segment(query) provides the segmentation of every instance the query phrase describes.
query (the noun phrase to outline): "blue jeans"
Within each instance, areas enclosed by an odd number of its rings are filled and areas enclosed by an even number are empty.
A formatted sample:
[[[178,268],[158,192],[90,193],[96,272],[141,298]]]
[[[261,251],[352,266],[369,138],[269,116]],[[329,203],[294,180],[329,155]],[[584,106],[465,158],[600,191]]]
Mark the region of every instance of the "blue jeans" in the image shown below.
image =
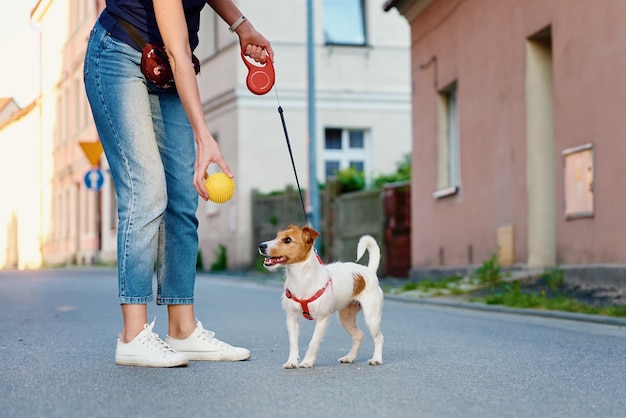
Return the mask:
[[[193,304],[198,245],[197,220],[198,195],[193,185],[195,154],[194,135],[178,94],[163,90],[147,82],[140,70],[140,53],[122,41],[114,38],[97,22],[91,32],[86,52],[84,68],[84,81],[95,123],[112,175],[118,202],[118,227],[117,244],[119,299],[121,304],[144,304],[154,299],[152,285],[156,258],[157,291],[156,304]]]

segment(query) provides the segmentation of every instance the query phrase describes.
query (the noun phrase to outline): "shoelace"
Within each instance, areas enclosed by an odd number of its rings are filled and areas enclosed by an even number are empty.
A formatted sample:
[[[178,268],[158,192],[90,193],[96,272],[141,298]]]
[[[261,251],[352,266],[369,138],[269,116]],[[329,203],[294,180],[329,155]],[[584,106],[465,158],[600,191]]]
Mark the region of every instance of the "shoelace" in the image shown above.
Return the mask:
[[[230,345],[216,338],[215,337],[215,333],[211,331],[204,329],[201,322],[200,321],[196,319],[198,328],[201,333],[203,341],[204,340],[209,341],[217,345],[224,347],[230,347]]]
[[[144,325],[145,334],[141,339],[144,345],[150,350],[154,352],[160,352],[165,355],[169,352],[176,352],[168,344],[159,337],[156,333],[152,332],[155,322],[153,319],[152,323]]]

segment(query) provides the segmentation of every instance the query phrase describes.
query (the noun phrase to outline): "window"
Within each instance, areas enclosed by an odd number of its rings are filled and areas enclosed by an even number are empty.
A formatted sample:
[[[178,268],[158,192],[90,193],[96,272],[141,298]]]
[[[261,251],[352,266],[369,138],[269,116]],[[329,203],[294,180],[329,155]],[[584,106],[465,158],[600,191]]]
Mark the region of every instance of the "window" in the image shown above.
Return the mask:
[[[327,179],[335,175],[340,169],[340,161],[334,160],[327,160],[329,161],[325,161],[325,178]]]
[[[460,168],[458,118],[457,97],[457,91],[456,82],[453,85],[442,91],[439,95],[437,128],[437,190],[432,197],[439,198],[455,194],[457,193],[460,185]]]
[[[354,168],[360,172],[364,172],[364,162],[362,161],[350,161],[349,163],[349,167]]]
[[[323,19],[325,43],[337,45],[355,45],[362,46],[366,45],[365,14],[365,9],[364,0],[324,0],[323,5]]]
[[[366,131],[361,129],[354,129],[332,128],[325,128],[325,147],[324,151],[325,179],[333,176],[339,171],[351,167],[365,173],[368,167]]]
[[[348,131],[349,141],[349,147],[352,149],[360,149],[364,148],[364,138],[363,131]]]
[[[326,128],[325,133],[325,149],[329,150],[333,149],[334,150],[342,150],[342,143],[341,139],[342,135],[342,130],[334,128]]]

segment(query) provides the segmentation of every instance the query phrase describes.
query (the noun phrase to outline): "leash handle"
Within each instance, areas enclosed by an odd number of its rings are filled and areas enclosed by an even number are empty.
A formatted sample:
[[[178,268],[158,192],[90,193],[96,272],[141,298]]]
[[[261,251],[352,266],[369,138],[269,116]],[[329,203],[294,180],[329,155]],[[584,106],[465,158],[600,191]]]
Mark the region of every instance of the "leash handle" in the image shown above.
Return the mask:
[[[257,95],[264,95],[272,89],[275,81],[275,73],[273,64],[268,55],[265,65],[262,65],[252,62],[244,54],[245,49],[241,49],[241,56],[244,63],[248,69],[248,74],[246,78],[246,85],[250,92]]]

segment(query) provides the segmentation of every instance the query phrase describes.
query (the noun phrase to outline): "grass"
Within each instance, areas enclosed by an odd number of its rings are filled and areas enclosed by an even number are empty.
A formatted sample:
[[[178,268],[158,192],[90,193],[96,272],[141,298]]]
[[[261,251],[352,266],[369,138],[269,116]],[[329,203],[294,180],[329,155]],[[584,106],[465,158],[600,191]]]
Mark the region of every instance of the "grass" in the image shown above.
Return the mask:
[[[551,295],[544,291],[537,294],[523,291],[520,281],[513,281],[504,285],[487,296],[483,298],[473,299],[476,301],[481,301],[487,304],[498,305],[502,305],[513,308],[554,310],[579,313],[600,315],[616,317],[626,317],[626,306],[617,305],[605,306],[597,306],[583,303],[574,298],[565,296],[557,292]]]
[[[471,277],[467,278],[455,276],[439,280],[427,280],[406,283],[398,289],[387,290],[394,293],[411,292],[423,297],[433,297],[447,295],[466,295],[470,301],[515,308],[553,310],[618,317],[626,317],[626,306],[622,305],[598,306],[582,302],[575,298],[564,294],[564,272],[559,268],[546,269],[542,276],[535,282],[525,282],[518,280],[506,281],[494,255],[477,269]]]
[[[439,280],[424,280],[417,282],[408,282],[399,287],[388,286],[385,288],[385,292],[390,293],[398,293],[411,292],[423,297],[430,297],[450,295],[462,295],[467,293],[469,289],[474,289],[476,286],[475,280],[470,278],[464,278],[460,276],[452,276]]]
[[[419,283],[413,282],[408,283],[403,286],[402,290],[406,291],[417,290],[429,290],[446,289],[452,287],[458,284],[463,278],[459,276],[453,276],[439,280],[428,280],[420,281]]]

